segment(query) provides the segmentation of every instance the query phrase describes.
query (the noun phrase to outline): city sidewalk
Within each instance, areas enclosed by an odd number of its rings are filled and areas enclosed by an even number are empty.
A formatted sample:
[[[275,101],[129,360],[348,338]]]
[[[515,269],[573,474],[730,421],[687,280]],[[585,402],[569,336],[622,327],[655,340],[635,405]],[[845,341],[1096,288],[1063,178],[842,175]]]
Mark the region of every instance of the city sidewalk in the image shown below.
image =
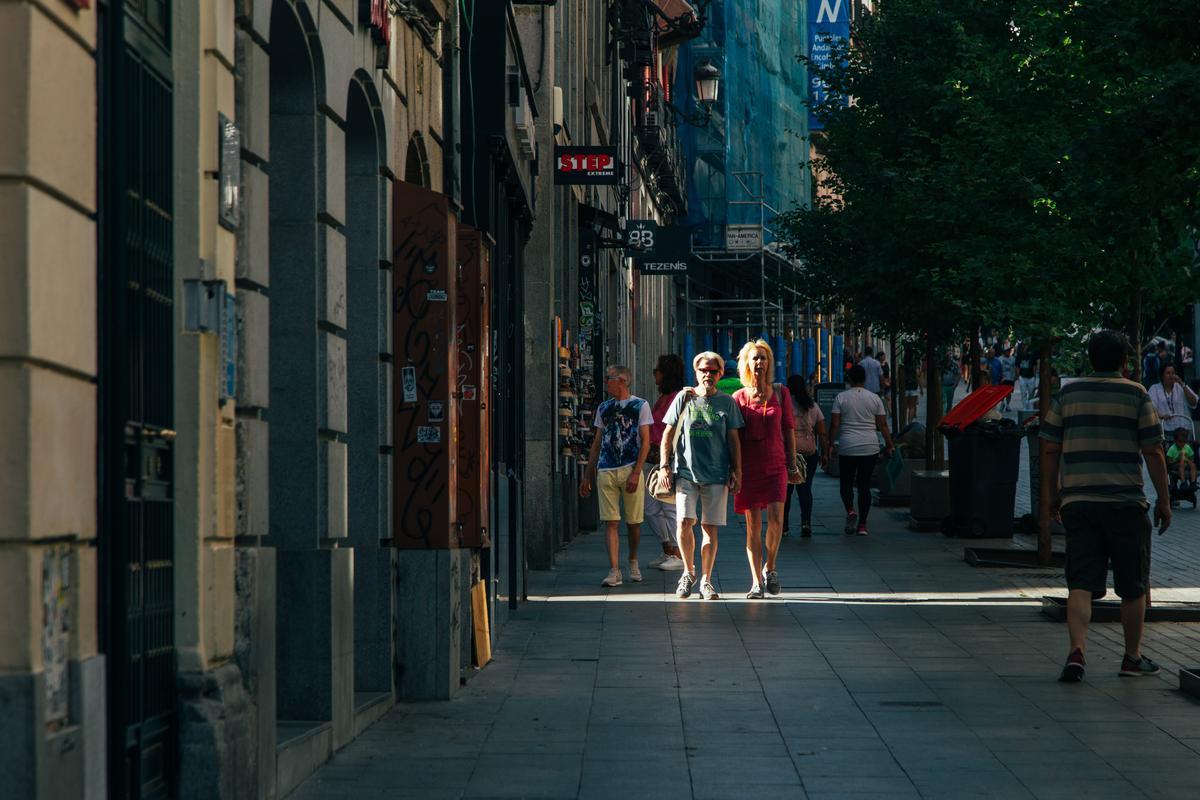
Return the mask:
[[[675,574],[646,569],[644,582],[607,590],[599,585],[607,570],[602,535],[582,535],[563,555],[558,570],[531,576],[535,592],[503,630],[494,660],[450,702],[402,705],[342,751],[294,794],[294,798],[641,798],[901,798],[1195,798],[1200,790],[1200,704],[1177,691],[1177,668],[1200,664],[1200,624],[1149,624],[1144,649],[1165,667],[1161,678],[1118,679],[1122,648],[1119,625],[1094,626],[1085,683],[1068,686],[1055,682],[1066,650],[1065,627],[1039,615],[1040,596],[1065,593],[1055,570],[979,570],[961,561],[962,541],[904,528],[905,509],[873,509],[869,538],[844,536],[835,481],[822,473],[817,480],[816,537],[784,539],[780,564],[782,596],[759,601],[741,599],[750,584],[739,525],[722,529],[716,579],[720,601],[674,598]],[[1157,539],[1154,583],[1177,599],[1200,599],[1200,512],[1183,509],[1169,535]],[[649,540],[640,553],[644,565],[659,549]]]

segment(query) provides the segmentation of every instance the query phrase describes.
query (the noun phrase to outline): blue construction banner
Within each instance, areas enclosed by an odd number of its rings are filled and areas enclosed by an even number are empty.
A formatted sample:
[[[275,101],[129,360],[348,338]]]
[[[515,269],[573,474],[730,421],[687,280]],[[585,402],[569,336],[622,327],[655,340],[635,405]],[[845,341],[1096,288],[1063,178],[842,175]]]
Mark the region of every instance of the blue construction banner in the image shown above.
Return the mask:
[[[809,67],[809,130],[823,130],[823,123],[813,111],[815,106],[826,101],[829,95],[828,87],[817,74],[818,70],[832,64],[834,42],[848,40],[850,31],[850,0],[807,0],[809,41],[808,52],[811,63]]]

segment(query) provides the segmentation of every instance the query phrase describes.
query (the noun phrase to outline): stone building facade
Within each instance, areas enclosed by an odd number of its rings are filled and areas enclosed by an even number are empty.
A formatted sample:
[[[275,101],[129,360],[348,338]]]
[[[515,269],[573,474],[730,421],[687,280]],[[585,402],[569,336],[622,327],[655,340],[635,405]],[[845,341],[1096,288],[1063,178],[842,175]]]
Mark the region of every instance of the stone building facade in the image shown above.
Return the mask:
[[[667,226],[687,213],[674,119],[662,102],[664,84],[670,85],[676,48],[683,39],[666,22],[696,21],[694,8],[684,2],[657,2],[658,12],[641,1],[580,0],[571,3],[518,5],[517,18],[540,113],[533,122],[539,166],[535,189],[538,200],[525,267],[525,475],[524,512],[530,566],[549,569],[556,551],[579,529],[577,490],[580,458],[591,443],[591,414],[604,397],[603,374],[606,364],[625,364],[634,372],[633,393],[653,401],[657,396],[652,371],[659,354],[681,351],[676,321],[681,280],[669,275],[639,275],[621,243],[629,220],[643,219]],[[621,171],[614,185],[556,185],[555,146],[616,147]],[[563,382],[561,347],[574,376]],[[563,410],[575,415],[564,425]]]
[[[32,798],[272,798],[284,795],[399,701],[450,698],[488,657],[491,641],[525,597],[526,571],[577,529],[572,466],[555,423],[559,379],[583,328],[580,295],[599,290],[598,365],[615,357],[638,364],[669,345],[672,284],[641,288],[617,248],[596,249],[595,231],[611,239],[630,212],[668,219],[633,139],[624,60],[610,66],[606,2],[528,4],[497,0],[0,0],[0,94],[7,110],[0,131],[0,411],[7,446],[0,463],[0,575],[0,722],[6,734],[0,770],[6,793]],[[555,144],[617,144],[631,169],[620,187],[554,187]]]

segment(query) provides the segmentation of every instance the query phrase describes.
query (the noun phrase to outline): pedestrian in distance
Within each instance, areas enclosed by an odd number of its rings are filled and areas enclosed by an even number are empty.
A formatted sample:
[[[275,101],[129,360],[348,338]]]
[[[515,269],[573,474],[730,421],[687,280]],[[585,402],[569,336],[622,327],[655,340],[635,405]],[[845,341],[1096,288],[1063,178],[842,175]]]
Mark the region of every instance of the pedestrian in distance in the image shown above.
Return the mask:
[[[1191,439],[1193,428],[1191,409],[1196,407],[1199,399],[1196,393],[1179,379],[1174,364],[1167,363],[1159,370],[1160,380],[1149,388],[1149,397],[1162,423],[1164,442],[1173,441],[1176,429],[1184,429]]]
[[[891,368],[887,360],[887,353],[881,350],[877,352],[876,360],[879,362],[881,371],[880,384],[881,389],[880,393],[886,404],[890,398],[890,394],[893,381]]]
[[[1171,523],[1167,465],[1161,444],[1161,423],[1145,388],[1120,376],[1119,371],[1131,351],[1127,338],[1117,332],[1103,329],[1089,339],[1088,353],[1093,373],[1061,387],[1041,425],[1039,435],[1046,443],[1042,460],[1043,478],[1052,487],[1049,512],[1066,527],[1066,579],[1068,587],[1069,654],[1058,680],[1075,683],[1084,679],[1087,636],[1093,601],[1106,595],[1108,566],[1111,561],[1115,591],[1120,598],[1125,651],[1118,675],[1134,677],[1158,674],[1161,668],[1141,652],[1151,553],[1151,522],[1143,486],[1142,467],[1143,459],[1156,491],[1155,516],[1161,535]]]
[[[644,503],[644,515],[646,523],[659,539],[662,554],[648,563],[648,567],[668,571],[676,571],[683,568],[683,563],[676,540],[676,508],[674,504],[657,500],[649,490],[649,476],[651,471],[658,468],[662,436],[666,426],[664,419],[667,411],[684,384],[684,363],[677,354],[665,354],[658,357],[654,371],[654,376],[659,395],[651,410],[653,422],[650,428],[650,448],[645,468],[646,488]]]
[[[1148,388],[1160,381],[1162,369],[1171,361],[1166,344],[1160,341],[1154,348],[1147,350],[1143,362],[1142,383]]]
[[[874,353],[871,349],[867,349],[859,363],[863,368],[866,376],[866,380],[864,385],[867,390],[876,394],[880,394],[882,389],[882,381],[883,371],[882,364],[875,358]]]
[[[801,538],[811,538],[813,503],[812,487],[818,464],[827,464],[829,448],[823,412],[813,399],[800,375],[793,374],[788,379],[787,384],[791,397],[794,419],[797,457],[805,460],[805,479],[803,484],[789,485],[784,507],[783,532],[787,536],[793,488],[799,501],[801,517]]]
[[[1012,348],[1006,347],[1002,352],[999,361],[1001,377],[999,383],[1006,386],[1015,386],[1016,380],[1016,360]],[[1008,411],[1011,405],[1011,394],[1006,396],[1002,403],[1004,411]]]
[[[718,529],[727,523],[728,492],[740,489],[742,464],[738,431],[743,425],[740,409],[732,397],[717,390],[717,383],[724,370],[724,359],[716,352],[706,351],[696,355],[693,362],[697,382],[695,388],[688,387],[676,395],[664,418],[666,426],[661,438],[660,469],[666,469],[675,490],[677,521],[677,539],[684,565],[676,590],[678,598],[690,598],[696,585],[694,527],[699,520],[703,535],[699,592],[705,600],[719,599],[712,578],[718,542]],[[676,446],[676,426],[681,428]]]
[[[924,387],[924,377],[922,372],[920,355],[916,353],[914,348],[905,349],[905,360],[903,365],[899,370],[898,378],[902,378],[902,384],[904,393],[902,411],[902,427],[915,420],[917,416],[917,411],[920,395]]]
[[[743,474],[741,486],[734,499],[735,513],[743,514],[746,524],[746,552],[751,574],[751,587],[746,596],[749,600],[762,598],[765,594],[778,595],[780,591],[776,560],[782,536],[785,501],[788,495],[789,473],[798,473],[794,434],[795,423],[790,392],[783,385],[774,383],[774,355],[769,345],[763,338],[743,345],[738,357],[738,372],[744,387],[732,395],[739,407],[745,425],[739,431],[743,463],[751,466]],[[766,514],[765,555],[762,528],[764,510]]]
[[[943,393],[944,413],[949,413],[953,405],[955,392],[961,377],[961,367],[953,352],[948,351],[943,367],[941,378]]]
[[[1023,410],[1030,411],[1035,410],[1033,403],[1035,396],[1035,391],[1038,381],[1038,369],[1039,357],[1036,352],[1021,344],[1018,348],[1016,359],[1016,366],[1022,399]]]
[[[624,364],[607,367],[605,386],[609,398],[600,404],[594,419],[595,434],[579,489],[581,497],[589,497],[594,482],[599,494],[599,518],[606,526],[606,543],[611,569],[601,584],[606,587],[620,586],[624,579],[619,564],[619,529],[622,507],[628,534],[628,568],[630,580],[636,582],[643,580],[637,559],[641,523],[644,517],[644,485],[643,466],[647,458],[650,445],[650,428],[653,422],[650,403],[630,393],[631,372]]]
[[[865,374],[860,364],[856,365],[847,375],[851,388],[838,394],[833,404],[830,437],[838,448],[841,498],[846,511],[845,534],[868,535],[867,520],[871,506],[871,478],[880,453],[879,434],[883,437],[885,454],[890,457],[894,449],[886,418],[886,410],[880,397],[864,388]],[[857,488],[857,512],[854,501],[854,489]]]

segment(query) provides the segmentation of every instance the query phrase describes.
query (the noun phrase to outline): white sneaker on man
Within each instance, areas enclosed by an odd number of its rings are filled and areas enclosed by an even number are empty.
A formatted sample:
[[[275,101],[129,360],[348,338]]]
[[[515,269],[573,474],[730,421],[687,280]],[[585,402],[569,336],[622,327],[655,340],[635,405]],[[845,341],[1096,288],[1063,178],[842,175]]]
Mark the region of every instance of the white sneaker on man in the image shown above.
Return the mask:
[[[658,565],[658,569],[665,571],[678,571],[683,569],[684,565],[681,558],[673,555],[669,555]]]
[[[630,580],[634,582],[640,582],[642,579],[642,575],[637,560],[630,560],[628,564]]]
[[[657,568],[662,569],[661,565],[670,558],[673,557],[669,554],[663,553],[648,563],[648,568]]]
[[[607,587],[613,587],[622,585],[623,581],[621,570],[618,568],[611,568],[607,577],[603,580],[601,585]]]

